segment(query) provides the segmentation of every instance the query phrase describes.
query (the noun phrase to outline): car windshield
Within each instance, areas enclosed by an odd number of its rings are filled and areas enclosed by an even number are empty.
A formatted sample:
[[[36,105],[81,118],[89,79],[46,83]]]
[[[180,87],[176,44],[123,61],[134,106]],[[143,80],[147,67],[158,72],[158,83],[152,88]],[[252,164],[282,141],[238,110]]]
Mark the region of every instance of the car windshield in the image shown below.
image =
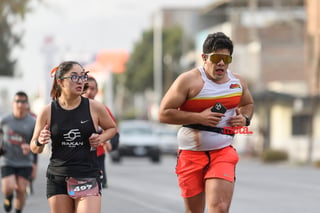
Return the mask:
[[[131,127],[133,128],[125,128],[121,129],[121,133],[124,134],[141,134],[143,135],[152,134],[152,130],[149,128],[135,128]]]

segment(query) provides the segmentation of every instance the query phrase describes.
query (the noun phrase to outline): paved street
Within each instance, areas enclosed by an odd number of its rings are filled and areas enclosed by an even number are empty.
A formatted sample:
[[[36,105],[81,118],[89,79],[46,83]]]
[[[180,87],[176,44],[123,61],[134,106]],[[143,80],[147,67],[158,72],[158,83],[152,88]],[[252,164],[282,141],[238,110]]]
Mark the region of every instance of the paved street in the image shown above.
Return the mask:
[[[230,213],[244,213],[242,212],[251,213],[315,213],[320,211],[320,170],[312,167],[302,167],[290,166],[282,164],[278,165],[264,165],[258,162],[252,162],[245,160],[241,160],[237,170],[238,177],[232,207]]]
[[[230,213],[315,213],[320,211],[320,169],[316,169],[312,167],[299,167],[285,164],[265,165],[257,161],[252,161],[241,157],[237,170],[237,180],[235,192]],[[176,178],[174,172],[176,158],[172,156],[166,156],[160,165],[151,163],[146,159],[139,159],[127,158],[119,165],[112,164],[108,159],[107,168],[110,188],[103,190],[102,212],[115,213],[180,213],[184,212],[183,202],[180,196]],[[45,170],[48,160],[44,155],[40,155],[39,162],[40,167],[38,177],[34,184],[35,188],[35,194],[28,197],[27,203],[24,213],[40,213],[49,212],[48,204],[45,195]],[[1,194],[0,198],[3,202],[3,197]],[[0,211],[3,212],[2,205]]]

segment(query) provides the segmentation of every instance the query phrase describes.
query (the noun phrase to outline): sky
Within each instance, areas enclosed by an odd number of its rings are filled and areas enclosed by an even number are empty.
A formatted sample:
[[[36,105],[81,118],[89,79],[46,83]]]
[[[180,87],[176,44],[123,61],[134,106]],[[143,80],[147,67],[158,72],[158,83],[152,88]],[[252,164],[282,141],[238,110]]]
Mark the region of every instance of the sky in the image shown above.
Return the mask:
[[[42,82],[46,75],[50,72],[49,67],[58,65],[62,60],[69,59],[88,58],[93,57],[96,52],[103,50],[125,50],[129,52],[133,49],[134,43],[138,41],[143,31],[149,28],[152,22],[152,14],[161,8],[166,7],[197,7],[206,5],[215,0],[133,0],[79,0],[75,1],[67,0],[42,0],[42,4],[36,0],[32,0],[31,6],[33,11],[27,14],[26,18],[16,29],[24,31],[23,44],[23,48],[18,48],[12,53],[18,60],[18,72],[22,75],[27,88],[24,90],[32,92],[43,89]],[[54,41],[49,45],[45,45],[45,39],[51,37]]]

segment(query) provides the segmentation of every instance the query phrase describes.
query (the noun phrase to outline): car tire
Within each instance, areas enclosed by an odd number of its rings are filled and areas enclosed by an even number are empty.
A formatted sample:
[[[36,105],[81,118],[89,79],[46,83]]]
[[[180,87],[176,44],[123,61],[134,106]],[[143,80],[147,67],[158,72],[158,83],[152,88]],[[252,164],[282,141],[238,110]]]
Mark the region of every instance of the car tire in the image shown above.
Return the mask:
[[[161,159],[161,157],[160,152],[154,152],[156,153],[152,153],[150,157],[151,157],[151,161],[154,163],[159,163]]]
[[[112,162],[115,163],[120,163],[122,159],[119,152],[118,151],[114,151],[110,153],[111,159]]]

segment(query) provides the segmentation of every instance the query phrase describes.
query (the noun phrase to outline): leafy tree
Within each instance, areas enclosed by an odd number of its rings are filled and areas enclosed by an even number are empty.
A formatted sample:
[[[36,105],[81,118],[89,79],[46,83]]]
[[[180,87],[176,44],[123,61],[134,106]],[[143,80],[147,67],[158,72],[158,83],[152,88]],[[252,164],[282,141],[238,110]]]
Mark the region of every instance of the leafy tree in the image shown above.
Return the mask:
[[[127,66],[126,72],[124,73],[126,76],[126,80],[125,84],[127,88],[131,91],[135,92],[139,92],[143,91],[148,88],[153,88],[153,33],[152,29],[147,31],[143,32],[142,39],[136,44],[133,52],[130,56]]]
[[[131,55],[128,63],[126,71],[123,75],[125,75],[125,85],[127,89],[131,92],[142,92],[148,89],[153,89],[153,30],[148,30],[143,33],[142,38],[139,42],[137,42]],[[193,47],[193,43],[188,39],[184,37],[183,30],[178,26],[174,26],[172,27],[163,29],[162,36],[163,42],[162,40],[163,58],[162,63],[163,71],[164,89],[165,91],[168,87],[182,70],[180,63],[180,59],[185,52],[189,51]]]
[[[0,76],[13,76],[16,60],[11,58],[11,50],[16,46],[21,45],[21,39],[23,35],[21,32],[15,32],[13,28],[18,22],[23,20],[27,12],[31,11],[29,7],[31,0],[0,0],[0,59]]]
[[[187,53],[194,48],[194,43],[188,38],[184,35],[183,31],[180,26],[173,26],[173,27],[165,29],[163,35],[163,85],[164,93],[168,89],[177,76],[182,72],[185,71],[186,67],[183,67],[180,62],[183,55]]]
[[[127,110],[122,112],[122,117],[132,117],[147,116],[144,114],[140,116],[138,111],[142,109],[134,109],[133,98],[134,100],[135,95],[146,96],[148,90],[153,90],[154,86],[153,65],[153,30],[150,29],[143,32],[141,40],[136,43],[133,51],[131,54],[124,73],[116,76],[115,83],[116,87],[123,89],[114,89],[120,93],[116,96],[123,101],[122,108]],[[182,67],[180,63],[182,55],[193,49],[193,44],[184,34],[180,26],[173,26],[173,27],[162,29],[162,54],[163,58],[162,63],[162,77],[163,87],[163,93],[165,92],[175,79],[186,67]],[[148,104],[146,99],[146,104]]]

